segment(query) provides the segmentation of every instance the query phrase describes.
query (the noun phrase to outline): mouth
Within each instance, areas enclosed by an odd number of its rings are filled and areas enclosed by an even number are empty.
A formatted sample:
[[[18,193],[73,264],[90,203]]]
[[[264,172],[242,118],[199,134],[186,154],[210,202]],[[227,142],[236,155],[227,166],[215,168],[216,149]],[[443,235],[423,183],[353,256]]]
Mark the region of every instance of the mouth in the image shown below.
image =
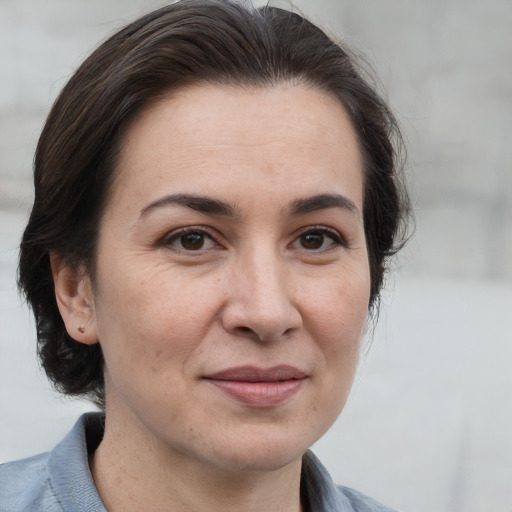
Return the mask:
[[[281,365],[268,368],[259,368],[251,366],[246,366],[228,369],[209,375],[205,379],[230,398],[249,406],[258,407],[273,407],[284,403],[297,393],[308,377],[306,373],[294,367],[286,365]]]

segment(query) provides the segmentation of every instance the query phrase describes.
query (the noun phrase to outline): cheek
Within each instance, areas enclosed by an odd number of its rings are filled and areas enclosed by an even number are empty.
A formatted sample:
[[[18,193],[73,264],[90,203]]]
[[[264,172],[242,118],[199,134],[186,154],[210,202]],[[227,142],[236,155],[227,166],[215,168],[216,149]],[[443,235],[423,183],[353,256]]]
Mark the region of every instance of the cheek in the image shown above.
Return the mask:
[[[215,303],[219,298],[214,284],[210,285],[203,280],[186,278],[164,266],[143,264],[135,258],[130,264],[104,265],[95,305],[99,336],[107,360],[110,354],[117,359],[122,359],[124,364],[141,366],[144,362],[154,369],[160,366],[168,365],[171,358],[175,363],[185,360],[199,345],[214,316]],[[154,268],[151,273],[146,268]]]
[[[361,269],[350,273],[344,272],[334,276],[325,281],[308,286],[305,296],[307,301],[308,321],[314,330],[318,330],[316,338],[326,351],[333,352],[358,350],[359,342],[366,326],[369,298],[370,283],[366,267],[362,264]]]
[[[320,361],[315,372],[315,380],[318,391],[311,406],[312,413],[316,413],[319,421],[319,429],[323,432],[329,428],[339,415],[345,404],[351,388],[359,358],[360,342],[366,323],[369,292],[369,282],[363,274],[348,280],[345,272],[342,278],[338,276],[326,283],[321,293],[318,285],[316,295],[311,289],[309,295],[309,307],[306,328],[316,344]]]

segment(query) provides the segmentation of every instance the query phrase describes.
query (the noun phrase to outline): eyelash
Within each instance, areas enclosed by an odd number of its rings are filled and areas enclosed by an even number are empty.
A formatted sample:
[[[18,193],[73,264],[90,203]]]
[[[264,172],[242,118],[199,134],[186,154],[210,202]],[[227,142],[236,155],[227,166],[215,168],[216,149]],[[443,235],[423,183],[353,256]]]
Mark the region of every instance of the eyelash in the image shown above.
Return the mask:
[[[159,245],[162,246],[170,246],[173,242],[177,242],[183,237],[189,235],[195,234],[203,236],[208,239],[215,243],[215,245],[220,245],[217,241],[216,237],[208,228],[201,226],[192,226],[188,227],[184,227],[174,231],[166,235],[160,240]],[[182,247],[177,250],[191,253],[196,252],[201,253],[202,247],[197,250],[187,249]]]
[[[208,239],[216,245],[222,247],[217,240],[218,236],[211,232],[211,230],[202,226],[191,226],[189,227],[184,227],[165,235],[159,242],[158,245],[164,247],[169,247],[175,242],[179,241],[182,237],[195,234]],[[302,229],[293,240],[291,246],[300,241],[302,237],[313,234],[328,237],[333,243],[332,245],[347,247],[346,241],[338,231],[328,227],[319,225],[321,226],[309,226]],[[318,248],[308,249],[305,247],[298,248],[311,253],[320,253],[329,250],[331,244],[325,248]],[[188,253],[201,253],[209,248],[204,249],[202,246],[196,250],[192,249],[188,249],[182,246],[178,250]]]
[[[310,226],[303,228],[295,239],[293,243],[299,240],[304,236],[310,234],[319,234],[327,237],[331,239],[334,245],[338,246],[347,247],[346,239],[341,235],[338,231],[323,225],[316,226]],[[329,249],[329,247],[321,249],[312,249],[307,252],[319,252],[324,251]]]

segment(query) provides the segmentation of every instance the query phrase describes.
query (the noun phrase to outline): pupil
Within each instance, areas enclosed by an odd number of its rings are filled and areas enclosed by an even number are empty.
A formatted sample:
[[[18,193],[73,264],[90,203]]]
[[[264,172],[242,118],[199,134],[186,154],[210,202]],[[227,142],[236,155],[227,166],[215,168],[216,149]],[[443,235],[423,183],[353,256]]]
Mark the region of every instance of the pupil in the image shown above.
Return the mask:
[[[182,247],[188,250],[196,250],[201,249],[204,243],[204,235],[199,233],[190,233],[181,237],[181,241]]]
[[[303,247],[309,249],[317,249],[321,248],[324,242],[324,235],[321,233],[309,233],[301,237],[301,242]]]

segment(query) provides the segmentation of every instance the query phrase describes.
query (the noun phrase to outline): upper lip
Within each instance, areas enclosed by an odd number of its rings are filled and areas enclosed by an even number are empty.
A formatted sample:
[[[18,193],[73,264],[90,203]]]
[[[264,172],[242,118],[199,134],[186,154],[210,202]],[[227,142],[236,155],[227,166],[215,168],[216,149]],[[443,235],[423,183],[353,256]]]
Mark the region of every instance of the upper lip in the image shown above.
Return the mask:
[[[223,370],[207,375],[206,379],[217,380],[253,382],[269,382],[293,380],[305,379],[308,375],[303,371],[295,367],[288,365],[279,365],[267,368],[262,368],[248,365]]]

